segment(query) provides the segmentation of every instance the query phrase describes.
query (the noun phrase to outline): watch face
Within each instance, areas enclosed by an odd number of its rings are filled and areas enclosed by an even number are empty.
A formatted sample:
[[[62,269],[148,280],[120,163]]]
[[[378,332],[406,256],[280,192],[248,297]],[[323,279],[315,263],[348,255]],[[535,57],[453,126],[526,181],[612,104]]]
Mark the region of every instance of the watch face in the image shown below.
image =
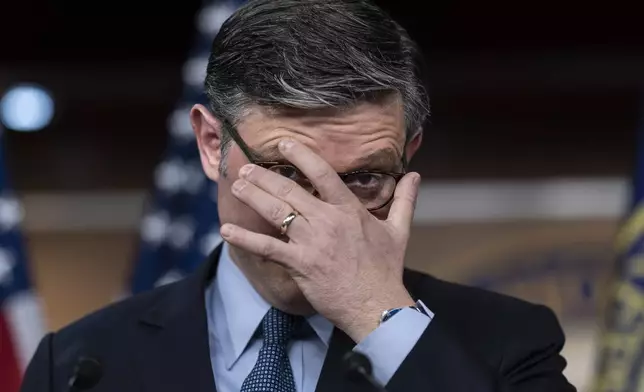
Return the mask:
[[[401,310],[403,309],[401,308],[395,308],[387,311],[383,314],[382,321],[380,322],[384,322],[388,320]]]

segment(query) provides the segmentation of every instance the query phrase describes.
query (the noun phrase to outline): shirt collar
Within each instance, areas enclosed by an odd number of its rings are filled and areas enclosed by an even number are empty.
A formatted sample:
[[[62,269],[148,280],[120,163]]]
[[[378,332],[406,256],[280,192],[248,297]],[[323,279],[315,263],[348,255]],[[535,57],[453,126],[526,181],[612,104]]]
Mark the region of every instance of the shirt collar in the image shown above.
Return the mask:
[[[325,344],[326,348],[328,348],[333,333],[334,325],[330,321],[319,314],[317,314],[307,317],[307,321],[311,326],[320,340]]]
[[[219,331],[227,331],[228,338],[218,339],[227,369],[230,369],[242,354],[248,345],[265,315],[272,306],[260,296],[236,264],[231,260],[228,243],[224,242],[216,272],[215,279],[208,289],[214,297],[211,304],[216,305],[221,304],[221,309],[210,309],[215,315],[213,322],[217,324],[224,322],[224,328],[214,328]],[[332,323],[320,315],[316,314],[307,318],[308,323],[316,333],[317,337],[328,347],[334,327]]]

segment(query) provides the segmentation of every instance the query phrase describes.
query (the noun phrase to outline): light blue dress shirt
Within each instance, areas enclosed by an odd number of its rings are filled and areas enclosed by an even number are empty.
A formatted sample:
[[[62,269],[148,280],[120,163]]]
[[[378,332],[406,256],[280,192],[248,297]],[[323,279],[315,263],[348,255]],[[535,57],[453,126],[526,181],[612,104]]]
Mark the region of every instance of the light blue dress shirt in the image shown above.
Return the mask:
[[[253,335],[271,306],[255,290],[242,272],[230,258],[228,244],[224,243],[215,277],[205,292],[205,298],[208,326],[210,355],[217,392],[235,392],[240,390],[243,382],[255,365],[262,343],[261,339],[254,339]],[[389,381],[431,321],[433,314],[425,307],[430,317],[410,309],[404,309],[389,320],[382,324],[362,341],[358,343],[354,349],[368,356],[372,362],[374,378],[384,385]],[[305,340],[294,340],[289,344],[288,353],[295,381],[297,392],[314,392],[318,381],[334,327],[332,323],[320,315],[314,315],[306,319],[316,334]]]

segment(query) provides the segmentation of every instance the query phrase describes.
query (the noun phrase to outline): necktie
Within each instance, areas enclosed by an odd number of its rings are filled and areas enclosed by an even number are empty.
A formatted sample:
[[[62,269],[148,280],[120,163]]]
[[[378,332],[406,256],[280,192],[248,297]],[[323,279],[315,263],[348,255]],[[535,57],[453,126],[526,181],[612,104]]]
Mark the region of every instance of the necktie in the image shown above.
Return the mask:
[[[261,324],[263,340],[263,344],[258,356],[257,362],[248,376],[243,382],[240,392],[296,392],[293,374],[287,352],[287,345],[301,321],[301,317],[290,315],[272,307],[265,316]]]

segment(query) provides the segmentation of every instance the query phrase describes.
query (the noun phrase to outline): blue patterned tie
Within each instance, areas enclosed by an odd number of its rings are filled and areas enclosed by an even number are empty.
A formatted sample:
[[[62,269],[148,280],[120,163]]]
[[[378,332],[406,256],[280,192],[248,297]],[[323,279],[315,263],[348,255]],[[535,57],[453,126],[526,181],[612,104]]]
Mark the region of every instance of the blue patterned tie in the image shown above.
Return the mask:
[[[257,361],[254,367],[243,383],[240,392],[296,392],[294,378],[287,351],[287,345],[303,318],[285,313],[272,307],[265,316],[262,322],[261,330],[263,337],[263,345],[259,353]]]

